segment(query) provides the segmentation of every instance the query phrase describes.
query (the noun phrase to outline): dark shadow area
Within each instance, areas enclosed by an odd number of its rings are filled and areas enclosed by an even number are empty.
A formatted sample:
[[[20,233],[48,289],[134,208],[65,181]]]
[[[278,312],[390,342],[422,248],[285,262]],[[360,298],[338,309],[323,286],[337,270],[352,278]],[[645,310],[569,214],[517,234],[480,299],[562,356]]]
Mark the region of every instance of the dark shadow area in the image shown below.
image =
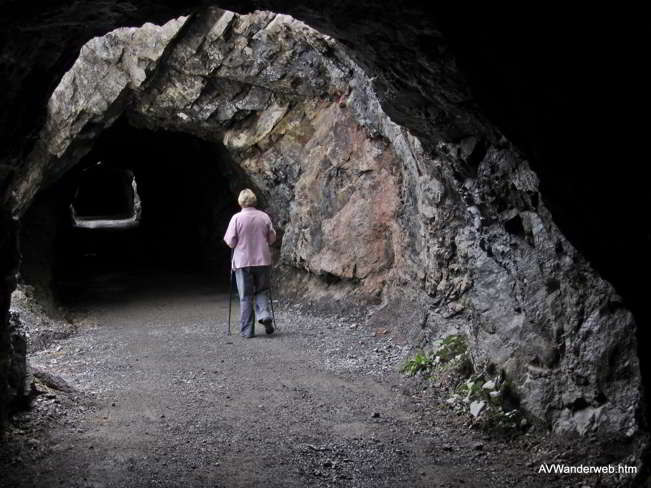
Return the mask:
[[[100,161],[95,166],[87,169],[80,175],[78,186],[71,204],[78,218],[89,219],[112,218],[118,219],[125,218],[131,215],[134,209],[135,192],[132,186],[133,175],[132,171],[115,168],[107,168]]]
[[[226,154],[213,145],[188,135],[138,129],[121,120],[100,136],[93,149],[75,168],[38,196],[23,220],[21,233],[22,277],[27,283],[35,286],[46,300],[65,304],[87,299],[122,299],[136,293],[186,288],[198,285],[227,290],[229,251],[222,240],[231,215],[239,209],[224,172]],[[103,218],[129,215],[133,210],[133,194],[129,177],[135,175],[141,208],[141,220],[132,228],[80,228],[73,225],[71,205],[74,201],[76,213]]]
[[[625,71],[622,58],[601,28],[605,19],[599,17],[599,11],[565,11],[561,14],[553,9],[523,7],[511,10],[511,16],[498,17],[496,10],[488,19],[478,16],[442,15],[441,25],[462,70],[471,85],[473,96],[491,120],[524,151],[541,180],[541,192],[556,222],[567,237],[603,276],[612,283],[635,314],[642,329],[648,329],[647,286],[640,286],[651,269],[648,250],[651,243],[651,236],[646,225],[649,200],[645,179],[639,177],[634,160],[628,157],[626,144],[608,145],[610,140],[626,140],[628,120],[622,121],[616,114],[621,101],[615,95],[615,78]]]

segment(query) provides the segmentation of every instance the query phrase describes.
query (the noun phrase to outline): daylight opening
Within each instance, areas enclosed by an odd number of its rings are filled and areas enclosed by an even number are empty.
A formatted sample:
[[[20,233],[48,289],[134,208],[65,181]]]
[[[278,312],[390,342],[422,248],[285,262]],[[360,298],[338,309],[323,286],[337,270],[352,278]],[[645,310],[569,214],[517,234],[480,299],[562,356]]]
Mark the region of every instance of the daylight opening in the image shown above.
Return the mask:
[[[77,228],[96,229],[105,229],[109,228],[122,229],[135,227],[140,224],[141,212],[141,200],[138,192],[136,178],[132,171],[104,167],[101,161],[93,167],[84,170],[70,207],[72,225]]]

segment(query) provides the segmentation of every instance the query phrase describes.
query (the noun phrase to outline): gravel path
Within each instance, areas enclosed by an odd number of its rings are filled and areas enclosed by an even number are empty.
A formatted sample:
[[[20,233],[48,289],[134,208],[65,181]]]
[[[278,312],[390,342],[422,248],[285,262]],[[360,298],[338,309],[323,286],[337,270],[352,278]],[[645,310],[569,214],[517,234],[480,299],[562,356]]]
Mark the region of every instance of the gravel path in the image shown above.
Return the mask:
[[[63,378],[75,391],[65,392],[42,385],[32,411],[16,416],[0,466],[3,472],[1,487],[301,487],[312,486],[397,487],[583,486],[577,476],[538,474],[531,457],[536,449],[551,463],[556,451],[545,451],[541,439],[525,436],[507,443],[467,428],[464,420],[437,401],[436,392],[423,391],[424,382],[402,376],[396,371],[411,349],[393,342],[391,334],[379,335],[353,318],[311,316],[295,307],[275,305],[279,332],[267,337],[260,326],[254,339],[226,335],[227,296],[206,288],[178,289],[160,293],[139,294],[137,298],[117,294],[111,299],[91,304],[85,324],[76,334],[32,355],[31,365]]]

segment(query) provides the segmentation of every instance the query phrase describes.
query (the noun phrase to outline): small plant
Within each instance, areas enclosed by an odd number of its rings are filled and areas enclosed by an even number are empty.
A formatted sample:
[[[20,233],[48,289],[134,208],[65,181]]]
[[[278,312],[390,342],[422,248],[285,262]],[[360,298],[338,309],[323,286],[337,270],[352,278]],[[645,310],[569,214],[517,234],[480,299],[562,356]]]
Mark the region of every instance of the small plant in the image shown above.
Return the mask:
[[[467,344],[464,335],[451,335],[440,341],[438,348],[435,353],[441,363],[445,363],[467,352]]]
[[[422,374],[436,390],[451,395],[443,402],[459,413],[467,413],[472,426],[503,435],[516,435],[528,427],[528,422],[522,415],[517,406],[510,382],[501,374],[496,373],[489,365],[479,368],[472,360],[469,354],[466,335],[459,334],[448,336],[433,342],[431,351],[419,352],[407,360],[401,368],[402,372],[411,376]]]
[[[467,402],[478,399],[482,398],[482,390],[483,378],[479,376],[475,376],[470,378],[466,381],[458,385],[455,392],[465,398]]]
[[[433,362],[431,358],[425,353],[419,352],[412,357],[408,359],[401,369],[401,373],[402,372],[410,376],[413,376],[421,372],[426,372],[430,370],[433,366]]]
[[[435,341],[431,353],[423,352],[419,352],[407,360],[401,369],[402,372],[411,376],[422,373],[438,371],[440,373],[447,371],[449,369],[458,370],[456,369],[468,370],[467,364],[469,361],[467,353],[467,345],[465,336],[461,335],[451,335],[441,340]]]

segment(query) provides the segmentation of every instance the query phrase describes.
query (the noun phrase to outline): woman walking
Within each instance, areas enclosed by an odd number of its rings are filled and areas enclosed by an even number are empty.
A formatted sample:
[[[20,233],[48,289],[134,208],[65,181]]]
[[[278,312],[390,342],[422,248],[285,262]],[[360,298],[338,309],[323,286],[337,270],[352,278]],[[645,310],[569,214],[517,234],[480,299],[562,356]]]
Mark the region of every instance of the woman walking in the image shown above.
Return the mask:
[[[272,317],[270,310],[269,294],[271,259],[270,245],[276,240],[276,234],[270,218],[266,213],[255,208],[258,200],[252,190],[244,189],[239,193],[238,202],[242,210],[232,217],[225,235],[224,240],[228,246],[234,250],[231,266],[235,274],[240,302],[240,333],[243,337],[250,338],[255,336],[254,322],[256,317],[265,327],[266,334],[274,333]]]

